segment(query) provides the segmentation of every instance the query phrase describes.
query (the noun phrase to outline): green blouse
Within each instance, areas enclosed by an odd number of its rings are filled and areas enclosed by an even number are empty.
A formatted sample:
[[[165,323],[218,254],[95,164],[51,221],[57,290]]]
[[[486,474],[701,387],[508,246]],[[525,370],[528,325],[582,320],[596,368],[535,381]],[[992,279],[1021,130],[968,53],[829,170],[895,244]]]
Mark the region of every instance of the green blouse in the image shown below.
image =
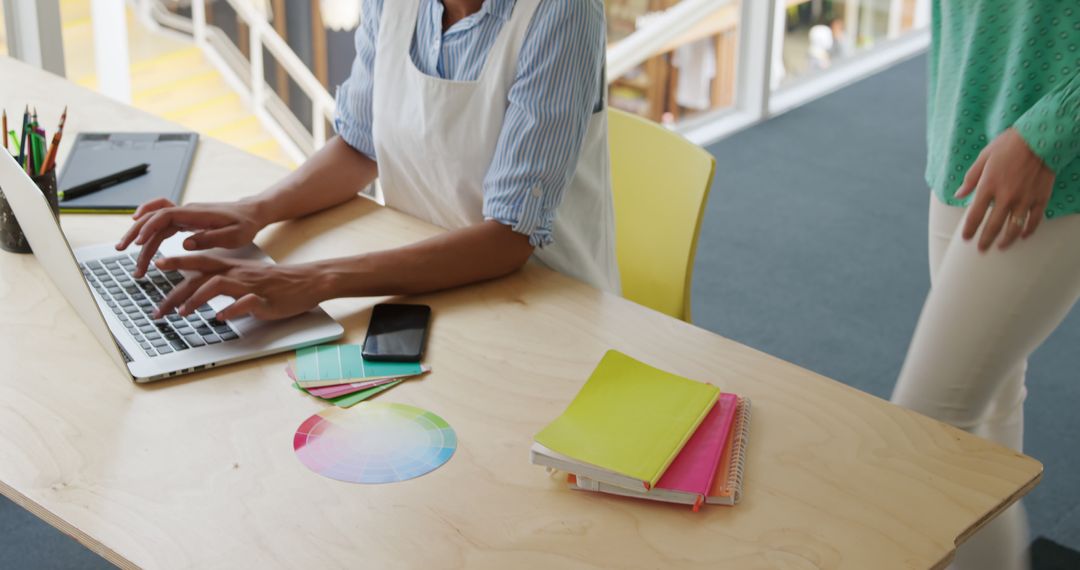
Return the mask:
[[[1080,212],[1080,120],[1080,0],[933,0],[931,53],[929,58],[928,161],[926,180],[935,194],[946,204],[964,206],[971,200],[952,199],[981,150],[1000,133],[1013,126],[1056,176],[1053,193],[1045,215],[1049,218]]]

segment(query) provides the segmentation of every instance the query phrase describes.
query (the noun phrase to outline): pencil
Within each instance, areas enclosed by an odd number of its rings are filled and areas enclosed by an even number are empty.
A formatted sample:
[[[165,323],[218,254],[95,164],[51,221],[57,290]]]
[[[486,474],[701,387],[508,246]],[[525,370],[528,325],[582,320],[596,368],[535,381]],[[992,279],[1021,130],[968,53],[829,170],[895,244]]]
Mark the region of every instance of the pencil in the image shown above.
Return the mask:
[[[44,130],[40,129],[36,129],[34,133],[35,143],[35,154],[34,161],[35,167],[34,172],[37,173],[41,166],[43,166],[46,153],[47,150],[46,145],[47,138]]]
[[[35,176],[43,158],[44,153],[42,148],[43,144],[41,130],[32,125],[29,139],[31,143],[31,147],[29,167],[29,172],[31,176]]]
[[[29,111],[29,107],[27,106],[24,112],[20,142],[19,147],[19,163],[25,168],[26,164],[27,144],[27,137],[30,118]]]
[[[0,131],[0,135],[4,138],[3,143],[5,150],[9,149],[7,133],[8,131],[8,120],[6,110],[2,110],[2,131]]]
[[[65,107],[56,133],[54,133],[51,144],[39,174],[44,174],[53,168],[56,160],[59,144],[62,137],[67,115],[67,107]]]

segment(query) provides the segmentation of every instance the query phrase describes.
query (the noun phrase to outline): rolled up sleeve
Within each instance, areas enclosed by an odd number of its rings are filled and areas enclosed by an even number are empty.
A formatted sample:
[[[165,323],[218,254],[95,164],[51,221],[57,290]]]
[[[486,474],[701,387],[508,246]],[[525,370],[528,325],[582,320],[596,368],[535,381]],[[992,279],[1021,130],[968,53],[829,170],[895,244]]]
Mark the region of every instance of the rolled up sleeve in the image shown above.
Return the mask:
[[[349,78],[338,89],[336,95],[336,111],[334,124],[336,132],[351,147],[376,161],[376,152],[372,133],[373,113],[373,76],[376,50],[383,0],[364,0],[362,23],[355,34],[356,55]]]
[[[582,0],[570,2],[544,2],[537,8],[520,55],[517,75],[509,93],[509,104],[493,161],[484,181],[484,217],[511,227],[516,232],[528,236],[533,247],[547,247],[557,239],[552,230],[557,209],[577,167],[579,154],[593,113],[602,111],[602,100],[605,33],[603,7],[601,0]]]

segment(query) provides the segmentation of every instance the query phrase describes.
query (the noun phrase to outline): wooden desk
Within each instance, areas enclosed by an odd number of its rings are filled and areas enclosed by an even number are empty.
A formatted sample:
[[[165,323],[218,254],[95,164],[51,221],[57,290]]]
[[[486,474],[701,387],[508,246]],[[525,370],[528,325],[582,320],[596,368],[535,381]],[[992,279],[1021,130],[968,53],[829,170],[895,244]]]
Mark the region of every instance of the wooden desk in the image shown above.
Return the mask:
[[[381,400],[414,404],[441,414],[457,431],[461,446],[447,466],[418,480],[383,486],[350,485],[322,478],[301,465],[291,450],[294,428],[324,405],[291,389],[282,370],[287,358],[280,356],[142,387],[122,378],[31,256],[0,255],[0,492],[111,561],[126,568],[595,568],[866,569],[943,567],[959,542],[1038,483],[1042,466],[1035,461],[736,343],[534,266],[501,281],[414,300],[433,305],[435,317],[427,362],[435,372],[387,393]],[[613,347],[652,364],[754,398],[754,416],[744,503],[735,508],[708,507],[697,515],[680,506],[577,493],[527,461],[531,437],[567,405],[604,352]],[[334,211],[267,230],[259,241],[278,261],[291,262],[391,247],[435,234],[438,229],[359,199]],[[162,129],[172,125],[2,57],[0,103],[11,111],[32,102],[50,122],[70,103],[69,134],[90,129]],[[213,140],[204,140],[185,196],[190,200],[222,200],[258,191],[283,174],[281,169]],[[64,225],[74,245],[114,239],[128,226],[125,217],[64,217]],[[361,342],[374,299],[332,301],[325,307],[346,326],[350,342]]]

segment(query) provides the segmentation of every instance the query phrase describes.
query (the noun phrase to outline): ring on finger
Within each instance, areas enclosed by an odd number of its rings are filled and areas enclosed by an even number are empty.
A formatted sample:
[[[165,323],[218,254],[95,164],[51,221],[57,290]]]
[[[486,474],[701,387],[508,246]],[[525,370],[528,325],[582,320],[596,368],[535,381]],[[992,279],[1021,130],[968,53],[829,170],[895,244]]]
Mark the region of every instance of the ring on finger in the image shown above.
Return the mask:
[[[1021,229],[1025,227],[1027,222],[1027,216],[1025,215],[1020,216],[1016,215],[1012,215],[1010,219],[1012,223]]]

